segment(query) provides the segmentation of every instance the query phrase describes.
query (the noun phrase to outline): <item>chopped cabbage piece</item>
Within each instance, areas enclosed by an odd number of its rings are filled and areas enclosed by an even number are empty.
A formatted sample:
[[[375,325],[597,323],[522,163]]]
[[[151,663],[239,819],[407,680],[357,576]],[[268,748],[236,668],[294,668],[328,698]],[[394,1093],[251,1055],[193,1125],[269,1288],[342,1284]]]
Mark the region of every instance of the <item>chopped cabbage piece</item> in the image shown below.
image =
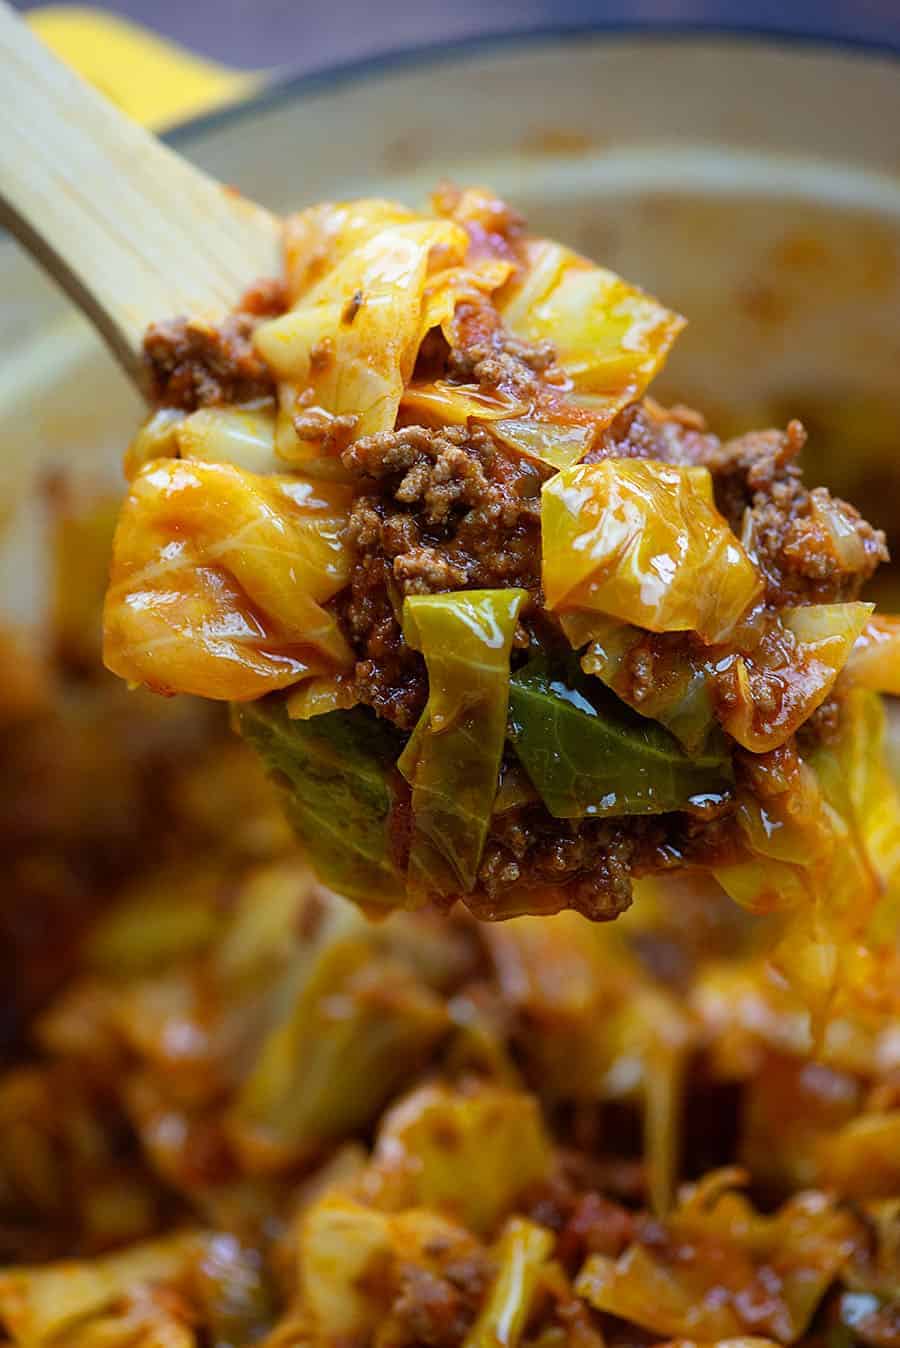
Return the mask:
[[[439,1273],[444,1262],[451,1266],[480,1262],[481,1246],[463,1229],[436,1213],[419,1208],[390,1215],[379,1211],[336,1189],[314,1202],[303,1218],[300,1241],[299,1274],[313,1335],[312,1342],[319,1346],[369,1342],[379,1327],[388,1332],[392,1284],[400,1268],[411,1265],[432,1276]]]
[[[348,439],[393,429],[404,388],[410,379],[421,336],[421,313],[431,251],[441,248],[456,262],[464,257],[468,242],[464,230],[448,221],[415,221],[388,226],[349,251],[321,279],[303,294],[291,311],[258,327],[254,345],[285,388],[281,401],[291,418],[313,410],[326,414],[324,418],[352,417]],[[322,458],[322,436],[301,435],[294,427],[294,446],[279,445],[280,453],[296,465]]]
[[[470,892],[474,887],[498,787],[500,764],[506,735],[510,653],[519,612],[528,595],[523,590],[507,589],[406,597],[403,613],[404,633],[409,644],[423,653],[429,671],[428,703],[397,765],[412,787],[413,830],[408,877],[410,891],[451,896]]]
[[[409,1094],[383,1117],[366,1191],[373,1202],[390,1209],[425,1206],[453,1216],[480,1235],[492,1234],[523,1192],[549,1177],[553,1158],[536,1098],[526,1092],[486,1083],[473,1084],[467,1089],[453,1089],[440,1085],[426,1085]]]
[[[266,1039],[239,1092],[229,1118],[241,1136],[249,1136],[255,1154],[259,1149],[280,1166],[287,1161],[307,1161],[323,1153],[328,1145],[368,1127],[391,1096],[420,1070],[449,1024],[444,1003],[397,961],[374,957],[371,945],[364,935],[327,942],[297,990],[290,1014]]]
[[[565,468],[579,461],[591,447],[597,433],[597,426],[592,418],[566,418],[562,416],[555,420],[532,414],[526,417],[494,419],[489,425],[490,433],[504,445],[522,456],[547,464],[556,469]]]
[[[224,464],[159,460],[145,466],[133,482],[118,525],[104,617],[104,660],[113,673],[163,692],[188,692],[211,698],[242,701],[313,675],[351,666],[353,657],[333,617],[322,606],[349,578],[349,556],[341,535],[349,500],[344,488],[279,477],[261,477]]]
[[[842,1127],[825,1133],[815,1141],[815,1156],[819,1183],[852,1199],[900,1197],[900,1109],[864,1114],[850,1121]]]
[[[620,698],[641,715],[660,722],[674,735],[689,753],[696,753],[706,745],[716,721],[705,663],[681,640],[663,643],[628,623],[584,610],[576,610],[561,616],[561,627],[575,649],[585,648],[580,657],[581,668],[587,674],[597,676]],[[642,676],[638,689],[631,672],[637,660],[641,663]]]
[[[428,384],[411,384],[404,393],[401,406],[405,414],[417,424],[440,426],[455,425],[465,426],[471,421],[488,423],[505,418],[517,410],[517,405],[500,393],[493,394],[483,393],[474,385],[456,384],[441,380]]]
[[[686,1266],[670,1265],[661,1254],[646,1246],[634,1244],[616,1260],[601,1254],[590,1254],[575,1283],[576,1292],[597,1310],[617,1316],[660,1335],[677,1339],[718,1341],[738,1336],[742,1328],[741,1320],[722,1295],[721,1284],[708,1264],[697,1258]],[[735,1274],[748,1282],[752,1277],[752,1270],[738,1255]]]
[[[56,1343],[87,1319],[100,1315],[144,1285],[164,1283],[176,1286],[189,1278],[204,1249],[204,1232],[185,1231],[115,1253],[88,1260],[72,1260],[42,1266],[7,1269],[0,1273],[0,1321],[23,1348],[39,1348]]]
[[[509,1221],[498,1242],[495,1254],[498,1270],[479,1316],[464,1340],[462,1348],[514,1348],[520,1343],[536,1300],[542,1269],[551,1255],[555,1242],[553,1233],[546,1228],[526,1219],[515,1217]]]
[[[693,630],[706,642],[721,641],[762,592],[762,578],[712,501],[710,477],[706,469],[673,467],[653,460],[609,460],[565,469],[544,484],[542,501],[543,585],[548,608],[558,611],[585,609],[619,618],[655,632]]]
[[[844,698],[841,724],[835,737],[818,745],[808,758],[831,810],[841,818],[852,840],[851,847],[860,854],[860,869],[866,881],[856,892],[842,895],[851,930],[857,931],[871,913],[878,897],[900,878],[900,789],[888,769],[885,754],[886,719],[883,701],[865,688],[853,688]],[[832,892],[828,897],[833,907],[838,896]]]
[[[743,1307],[748,1286],[766,1287],[766,1320],[777,1341],[788,1345],[804,1334],[821,1300],[859,1238],[859,1219],[821,1194],[800,1195],[770,1216],[759,1215],[746,1200],[723,1186],[741,1172],[726,1171],[709,1175],[687,1195],[668,1221],[668,1241],[661,1246],[636,1241],[616,1260],[600,1254],[590,1254],[576,1281],[576,1291],[596,1309],[620,1317],[653,1332],[679,1339],[720,1341],[738,1337],[745,1326]]]
[[[556,677],[547,665],[535,658],[512,676],[510,683],[510,737],[525,770],[551,814],[558,818],[647,814],[704,807],[727,798],[732,790],[732,772],[728,756],[713,752],[690,758],[664,728],[635,714],[608,694],[600,700],[582,677]]]
[[[810,605],[782,610],[776,623],[766,632],[757,650],[746,656],[734,654],[731,689],[733,696],[719,706],[720,723],[744,748],[761,755],[783,744],[827,697],[872,611],[873,605],[857,602],[844,604]],[[719,662],[719,674],[725,674],[725,663]]]
[[[238,468],[259,474],[275,472],[279,466],[275,453],[275,417],[273,407],[207,407],[198,409],[179,423],[175,431],[175,439],[180,456],[185,459],[233,465]]]
[[[392,777],[401,744],[399,733],[364,707],[337,711],[305,720],[291,720],[280,700],[265,700],[241,706],[237,712],[237,728],[262,757],[268,771],[283,790],[287,816],[321,878],[339,892],[373,911],[402,904],[406,895],[406,879],[395,863],[391,829],[395,800]]]
[[[306,720],[333,711],[350,710],[360,702],[352,677],[341,674],[313,676],[290,691],[285,700],[285,706],[290,719]]]
[[[848,659],[847,668],[855,683],[876,691],[900,697],[900,617],[889,615],[872,615],[858,636]]]
[[[506,259],[468,256],[464,265],[446,267],[430,278],[425,288],[420,329],[420,341],[433,329],[440,329],[449,345],[454,345],[459,337],[455,313],[460,305],[477,305],[504,285],[515,271],[515,264]]]
[[[377,198],[365,198],[357,200],[319,203],[288,217],[284,225],[285,278],[289,304],[294,307],[323,276],[352,251],[386,228],[396,225],[413,223],[417,217],[413,211],[397,203]]]
[[[179,449],[176,431],[186,418],[186,413],[178,408],[161,407],[154,411],[144,422],[132,440],[126,452],[123,466],[126,478],[131,481],[144,465],[159,458],[178,457]]]
[[[550,341],[556,349],[558,362],[574,385],[574,398],[590,408],[601,424],[608,424],[622,408],[639,397],[662,366],[673,343],[685,325],[684,320],[608,270],[596,266],[570,249],[548,240],[529,240],[525,245],[526,263],[522,279],[510,287],[500,306],[505,323],[512,332],[530,342]]]

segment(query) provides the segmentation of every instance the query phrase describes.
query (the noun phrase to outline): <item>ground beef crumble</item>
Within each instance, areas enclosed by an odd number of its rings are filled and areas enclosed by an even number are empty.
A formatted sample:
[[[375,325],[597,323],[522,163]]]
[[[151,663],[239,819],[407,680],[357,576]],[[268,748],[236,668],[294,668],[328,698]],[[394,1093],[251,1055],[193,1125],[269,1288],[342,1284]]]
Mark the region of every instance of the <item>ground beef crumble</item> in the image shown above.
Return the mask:
[[[453,1348],[463,1340],[474,1321],[489,1278],[489,1270],[484,1261],[471,1258],[455,1267],[450,1263],[441,1276],[414,1264],[402,1264],[398,1273],[399,1290],[391,1307],[391,1321],[399,1343],[414,1348]]]
[[[539,382],[552,381],[554,376],[555,350],[551,342],[528,343],[513,336],[501,324],[495,324],[486,330],[480,330],[474,340],[450,350],[447,358],[446,377],[453,381],[466,384],[476,384],[483,393],[503,391],[512,396],[524,397],[534,392]],[[457,323],[461,335],[466,332],[468,318],[476,322],[481,313],[463,304],[457,311]]]
[[[343,452],[342,462],[360,485],[346,533],[357,555],[349,588],[338,604],[347,634],[358,656],[357,685],[361,699],[405,729],[412,729],[428,694],[423,660],[403,643],[398,614],[404,596],[472,588],[522,587],[537,597],[540,584],[540,489],[543,475],[536,466],[506,456],[486,432],[452,428],[436,431],[419,426],[360,439]]]
[[[551,817],[543,805],[538,802],[506,812],[493,819],[479,870],[477,894],[467,897],[467,904],[478,917],[494,919],[540,910],[540,892],[564,893],[566,904],[593,921],[613,920],[631,905],[633,877],[692,864],[708,865],[711,855],[726,861],[735,857],[736,834],[727,805],[720,817],[701,818],[679,813],[641,817],[628,816],[611,819],[560,820]]]
[[[708,466],[713,478],[717,503],[738,535],[745,535],[767,583],[766,601],[776,607],[800,603],[834,603],[855,599],[878,565],[888,557],[884,534],[867,523],[855,508],[821,488],[806,489],[797,460],[807,438],[801,423],[793,420],[784,432],[776,430],[755,431],[723,444],[710,437],[689,447],[690,460]]]
[[[286,301],[282,282],[263,279],[246,292],[238,309],[218,325],[183,317],[150,324],[144,340],[144,352],[152,403],[192,411],[201,406],[247,402],[274,395],[275,387],[272,375],[253,348],[252,336],[259,323],[284,311]]]

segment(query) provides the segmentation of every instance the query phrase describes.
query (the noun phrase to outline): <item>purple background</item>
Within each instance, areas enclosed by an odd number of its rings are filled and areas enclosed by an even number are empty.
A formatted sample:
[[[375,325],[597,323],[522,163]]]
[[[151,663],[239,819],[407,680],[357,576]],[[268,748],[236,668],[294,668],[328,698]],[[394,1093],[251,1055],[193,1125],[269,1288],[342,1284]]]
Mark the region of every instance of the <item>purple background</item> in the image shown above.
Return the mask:
[[[599,25],[691,25],[747,28],[888,45],[900,50],[900,0],[455,0],[430,3],[426,0],[332,0],[331,4],[310,0],[86,0],[100,9],[128,16],[211,57],[242,67],[278,67],[282,72],[307,71],[382,52],[450,39],[535,28]],[[20,9],[33,8],[33,0],[13,0]]]

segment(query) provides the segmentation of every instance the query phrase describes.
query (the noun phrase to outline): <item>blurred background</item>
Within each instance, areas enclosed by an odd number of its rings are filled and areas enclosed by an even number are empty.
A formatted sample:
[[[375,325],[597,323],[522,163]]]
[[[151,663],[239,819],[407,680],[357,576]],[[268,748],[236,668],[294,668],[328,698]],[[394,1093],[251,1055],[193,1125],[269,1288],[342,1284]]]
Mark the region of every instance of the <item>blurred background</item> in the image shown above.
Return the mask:
[[[824,36],[900,46],[900,4],[895,0],[713,0],[458,0],[452,5],[406,0],[372,3],[368,0],[347,0],[325,6],[305,0],[143,0],[105,0],[92,8],[132,19],[211,58],[245,69],[278,67],[285,70],[301,71],[371,55],[377,52],[481,34],[531,28],[608,24],[651,25],[686,24],[767,29],[778,32]],[[73,12],[77,7],[36,5],[30,0],[14,0],[19,9],[49,8]]]

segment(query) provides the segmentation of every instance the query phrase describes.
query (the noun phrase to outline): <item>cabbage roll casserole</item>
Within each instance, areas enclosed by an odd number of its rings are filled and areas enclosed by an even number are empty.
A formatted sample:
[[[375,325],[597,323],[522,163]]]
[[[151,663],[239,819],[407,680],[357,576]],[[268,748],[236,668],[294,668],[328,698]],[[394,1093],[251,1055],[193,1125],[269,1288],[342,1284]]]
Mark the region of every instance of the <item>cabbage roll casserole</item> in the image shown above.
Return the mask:
[[[900,962],[896,868],[886,871],[894,786],[875,756],[881,715],[862,686],[851,697],[852,748],[839,725],[803,774],[828,802],[827,819],[852,821],[838,848],[848,869],[863,855],[887,877],[849,976],[816,1011],[767,958],[776,917],[728,902],[707,872],[635,879],[635,904],[616,923],[593,923],[577,912],[478,923],[465,906],[392,913],[375,923],[317,879],[252,751],[229,732],[225,710],[207,701],[132,693],[99,667],[99,611],[116,502],[86,497],[60,477],[46,501],[57,575],[51,640],[42,656],[9,632],[0,636],[3,1017],[0,1032],[0,1342],[23,1348],[640,1348],[652,1344],[896,1348],[900,1326]]]
[[[255,283],[236,312],[218,324],[189,316],[158,323],[145,338],[154,409],[126,454],[130,489],[119,520],[105,611],[105,664],[132,685],[230,702],[235,726],[263,758],[317,878],[371,915],[461,902],[480,920],[573,911],[599,921],[628,909],[636,879],[700,876],[768,923],[774,964],[821,1009],[854,971],[896,859],[900,818],[883,762],[883,694],[900,691],[900,628],[859,595],[886,553],[884,536],[825,488],[805,485],[797,462],[806,436],[800,422],[722,442],[691,409],[661,407],[644,394],[681,330],[684,320],[629,283],[557,243],[530,235],[516,213],[485,190],[443,187],[423,213],[381,199],[315,206],[286,221],[283,277]]]

